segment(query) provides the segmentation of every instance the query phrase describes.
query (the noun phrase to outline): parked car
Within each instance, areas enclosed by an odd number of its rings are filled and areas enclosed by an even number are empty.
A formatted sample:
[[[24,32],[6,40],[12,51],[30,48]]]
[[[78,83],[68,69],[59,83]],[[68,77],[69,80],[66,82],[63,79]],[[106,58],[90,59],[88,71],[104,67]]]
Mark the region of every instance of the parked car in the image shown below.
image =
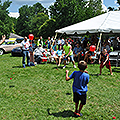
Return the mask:
[[[23,55],[22,52],[22,51],[20,47],[18,47],[14,48],[11,52],[12,57],[13,56],[17,56],[21,57]]]
[[[20,56],[21,58],[22,54],[23,56],[22,51],[20,47],[18,47],[14,48],[11,52],[11,55],[14,56]],[[33,50],[35,50],[37,46],[36,44],[32,44],[33,48],[32,46]]]
[[[0,44],[0,55],[2,55],[7,52],[11,52],[12,50],[13,49],[17,47],[20,47],[21,44],[16,42],[15,40],[5,40],[1,46]]]

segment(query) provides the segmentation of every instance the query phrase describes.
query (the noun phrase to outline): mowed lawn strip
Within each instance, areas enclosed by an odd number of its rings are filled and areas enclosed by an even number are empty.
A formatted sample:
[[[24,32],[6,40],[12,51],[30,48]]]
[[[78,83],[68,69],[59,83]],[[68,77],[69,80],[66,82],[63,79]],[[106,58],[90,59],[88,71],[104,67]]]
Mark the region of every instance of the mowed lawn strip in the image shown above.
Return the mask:
[[[113,115],[118,119],[120,119],[120,87],[119,89],[120,83],[120,67],[117,68],[112,66],[114,76],[110,76],[109,69],[104,68],[101,76],[96,76],[99,72],[99,65],[97,64],[93,65],[89,64],[87,69],[90,76],[90,80],[88,85],[87,102],[81,111],[83,115],[81,118],[75,118],[73,113],[74,111],[74,106],[72,88],[72,84],[73,80],[67,81],[66,83],[65,76],[65,71],[67,68],[70,72],[69,75],[75,70],[80,70],[73,68],[73,66],[70,62],[66,69],[62,69],[63,64],[57,68],[55,64],[41,64],[34,66],[30,67],[22,68],[22,57],[11,57],[11,54],[5,54],[2,56],[0,56],[0,112],[0,119],[13,120],[24,120],[28,119],[33,120],[31,119],[41,120],[45,119],[49,120],[53,119],[58,120],[64,119],[69,120],[85,119],[92,120],[105,120],[112,119]],[[77,67],[77,62],[76,65]]]

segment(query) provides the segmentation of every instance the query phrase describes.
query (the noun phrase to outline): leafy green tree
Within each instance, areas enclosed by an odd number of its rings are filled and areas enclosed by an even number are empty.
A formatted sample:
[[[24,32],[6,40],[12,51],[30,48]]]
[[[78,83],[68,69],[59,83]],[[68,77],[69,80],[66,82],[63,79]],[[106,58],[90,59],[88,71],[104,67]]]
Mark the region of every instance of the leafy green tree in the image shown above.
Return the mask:
[[[117,0],[117,2],[120,6],[120,0]]]
[[[5,25],[0,19],[0,35],[1,37],[4,33],[5,35],[4,29]],[[1,39],[1,38],[0,37],[0,39]]]
[[[90,1],[84,0],[56,0],[56,2],[52,5],[49,7],[50,13],[51,18],[55,19],[57,21],[56,24],[56,29],[57,29],[68,26],[69,25],[71,25],[82,21],[88,19],[97,15],[101,14],[102,7],[101,4],[101,0],[88,0]]]
[[[41,5],[41,3],[37,2],[39,3],[37,3],[32,6],[30,6],[30,10],[32,15],[37,15],[39,13],[43,13],[47,15],[48,15],[48,10]]]
[[[30,13],[28,5],[23,5],[25,6],[22,6],[19,10],[20,17],[19,15],[16,26],[16,33],[22,36],[28,36],[30,28]]]
[[[38,35],[42,35],[44,38],[48,38],[47,37],[55,35],[55,26],[56,22],[55,19],[48,19],[50,20],[46,20],[44,24],[40,26],[39,30]]]
[[[20,16],[18,18],[16,26],[16,30],[15,30],[17,34],[18,34],[22,36],[27,36],[31,33],[33,33],[36,37],[38,30],[38,29],[40,26],[41,25],[45,22],[46,19],[48,19],[48,15],[47,17],[48,11],[39,3],[37,3],[32,6],[25,5],[20,8],[19,10]],[[43,14],[40,14],[41,13]]]
[[[12,33],[12,21],[9,16],[8,17],[9,11],[6,9],[11,6],[9,5],[13,2],[11,2],[8,0],[6,1],[2,4],[0,0],[0,36],[3,36],[1,35],[6,34],[7,37],[10,33],[11,31]]]
[[[31,21],[31,29],[32,27],[31,33],[35,34],[33,35],[36,36],[37,36],[39,31],[38,29],[39,29],[41,25],[43,25],[44,22],[49,19],[48,15],[47,15],[43,13],[37,13],[39,14],[35,15],[36,16],[32,18]]]
[[[15,26],[17,22],[17,19],[13,17],[10,18],[12,22],[12,33],[15,33]]]
[[[108,7],[109,11],[114,11],[114,7],[112,8],[113,7]]]
[[[101,14],[102,12],[101,13],[102,9],[102,5],[100,4],[102,4],[101,0],[89,0],[89,2],[87,3],[85,11],[86,11],[85,14],[85,15],[84,19],[88,19],[96,16]]]

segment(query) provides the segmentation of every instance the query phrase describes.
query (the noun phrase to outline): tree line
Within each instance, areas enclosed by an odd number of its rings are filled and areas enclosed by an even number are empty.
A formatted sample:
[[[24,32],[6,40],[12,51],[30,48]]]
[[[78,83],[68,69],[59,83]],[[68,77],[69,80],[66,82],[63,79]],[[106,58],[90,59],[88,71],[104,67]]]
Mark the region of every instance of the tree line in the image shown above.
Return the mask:
[[[55,30],[83,21],[101,14],[104,13],[102,10],[101,0],[88,0],[90,1],[84,0],[56,0],[53,5],[49,6],[49,8],[48,9],[43,7],[39,2],[31,6],[25,5],[24,5],[19,9],[19,13],[20,15],[17,19],[15,18],[9,17],[9,13],[8,9],[10,6],[12,2],[8,0],[6,0],[3,4],[0,0],[0,35],[1,37],[4,33],[8,37],[11,32],[23,36],[28,36],[30,33],[34,34],[35,37],[44,36],[42,37],[46,38],[49,36],[54,36],[55,34]],[[116,1],[120,4],[120,0]],[[111,9],[112,8],[108,9],[111,10]]]

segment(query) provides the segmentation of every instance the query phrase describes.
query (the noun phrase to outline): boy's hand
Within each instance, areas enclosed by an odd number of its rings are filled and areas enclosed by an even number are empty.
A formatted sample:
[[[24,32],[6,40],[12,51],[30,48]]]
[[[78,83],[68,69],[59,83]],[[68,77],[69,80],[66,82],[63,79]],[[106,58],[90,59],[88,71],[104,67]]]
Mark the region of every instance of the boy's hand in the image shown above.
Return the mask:
[[[68,77],[69,70],[66,70],[66,81],[69,81],[70,79],[70,77]]]
[[[66,73],[70,72],[68,71],[70,70],[66,70]]]

